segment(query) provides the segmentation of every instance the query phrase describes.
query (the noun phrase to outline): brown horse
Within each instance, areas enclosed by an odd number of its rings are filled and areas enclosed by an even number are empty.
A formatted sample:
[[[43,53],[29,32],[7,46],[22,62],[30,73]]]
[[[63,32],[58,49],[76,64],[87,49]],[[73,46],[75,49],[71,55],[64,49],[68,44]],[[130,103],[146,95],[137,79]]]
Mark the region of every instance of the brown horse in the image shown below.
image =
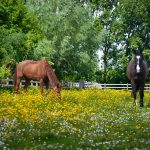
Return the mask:
[[[143,103],[144,91],[145,81],[148,74],[148,68],[147,64],[143,59],[142,51],[134,51],[134,59],[130,61],[127,67],[127,76],[131,82],[132,89],[132,93],[134,98],[134,104],[137,105],[136,98],[136,93],[139,89],[140,99],[140,106],[143,107]]]
[[[47,91],[49,87],[49,81],[54,91],[59,94],[59,98],[60,97],[60,93],[61,89],[60,83],[59,83],[55,74],[51,66],[47,61],[42,60],[40,61],[27,60],[20,62],[16,67],[14,77],[14,89],[15,93],[18,93],[20,82],[22,78],[23,77],[24,77],[26,82],[24,87],[26,91],[29,85],[31,80],[34,80],[39,81],[41,95],[43,92],[43,83],[45,83]]]

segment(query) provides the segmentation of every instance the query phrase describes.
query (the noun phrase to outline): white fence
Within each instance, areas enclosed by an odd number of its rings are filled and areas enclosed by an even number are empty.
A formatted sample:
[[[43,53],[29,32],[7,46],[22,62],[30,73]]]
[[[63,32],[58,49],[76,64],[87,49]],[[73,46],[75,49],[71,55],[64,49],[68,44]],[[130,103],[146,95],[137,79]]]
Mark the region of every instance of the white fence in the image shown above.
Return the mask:
[[[67,88],[84,88],[95,87],[99,89],[122,89],[131,90],[131,84],[126,83],[128,84],[101,84],[93,82],[86,82],[80,81],[78,82],[62,82],[62,87]],[[0,87],[9,87],[13,86],[13,80],[8,78],[6,79],[2,79],[0,85]],[[30,85],[33,86],[39,86],[39,82],[37,81],[32,81],[31,79]],[[145,90],[148,91],[150,91],[150,84],[146,84],[145,86]],[[20,83],[22,87],[25,83],[25,80],[21,80],[21,83]]]
[[[91,82],[87,82],[87,84],[85,81],[85,88],[88,87],[95,87],[101,89],[122,89],[131,90],[132,89],[131,84],[126,83],[128,84],[100,84]],[[145,88],[144,86],[145,90],[146,91],[150,91],[150,84],[145,84]]]

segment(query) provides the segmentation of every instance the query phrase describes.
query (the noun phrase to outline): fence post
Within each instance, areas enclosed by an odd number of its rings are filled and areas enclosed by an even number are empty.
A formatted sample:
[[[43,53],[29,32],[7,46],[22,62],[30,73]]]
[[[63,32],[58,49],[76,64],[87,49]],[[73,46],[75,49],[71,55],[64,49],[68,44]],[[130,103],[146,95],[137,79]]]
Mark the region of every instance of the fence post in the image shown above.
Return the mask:
[[[128,82],[127,84],[127,91],[128,89]]]
[[[38,86],[38,81],[36,81],[36,86]]]
[[[79,82],[79,88],[84,88],[84,82],[85,81],[81,80]]]
[[[6,85],[9,86],[9,78],[7,76],[6,81]]]
[[[104,89],[106,89],[106,83],[104,83]]]
[[[33,86],[33,80],[31,80],[31,86]]]

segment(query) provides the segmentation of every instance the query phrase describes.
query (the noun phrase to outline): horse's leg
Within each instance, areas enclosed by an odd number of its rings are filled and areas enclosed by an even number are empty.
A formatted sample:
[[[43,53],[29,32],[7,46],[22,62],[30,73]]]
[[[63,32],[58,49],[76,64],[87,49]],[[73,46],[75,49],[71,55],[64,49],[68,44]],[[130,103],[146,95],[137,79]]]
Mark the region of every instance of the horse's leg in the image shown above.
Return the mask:
[[[43,94],[43,79],[40,79],[39,83],[40,89],[41,94]]]
[[[49,89],[49,82],[45,82],[46,90],[48,95]]]
[[[17,78],[15,82],[14,88],[15,90],[16,95],[17,94],[19,89],[21,78]]]
[[[46,87],[46,94],[50,93],[49,92],[48,90],[50,85],[49,84],[49,80],[46,76],[46,78],[43,79],[45,80],[43,80]]]
[[[134,103],[135,106],[139,105],[137,103],[136,94],[136,90],[133,90]]]
[[[136,93],[136,83],[133,81],[131,81],[132,88],[132,92],[134,99],[134,105],[137,106]]]
[[[140,96],[140,107],[143,107],[144,106],[143,102],[144,92],[144,86],[142,86],[144,85],[140,86],[139,92]]]
[[[26,93],[28,87],[30,83],[30,79],[25,79],[26,82],[25,83],[24,89]]]

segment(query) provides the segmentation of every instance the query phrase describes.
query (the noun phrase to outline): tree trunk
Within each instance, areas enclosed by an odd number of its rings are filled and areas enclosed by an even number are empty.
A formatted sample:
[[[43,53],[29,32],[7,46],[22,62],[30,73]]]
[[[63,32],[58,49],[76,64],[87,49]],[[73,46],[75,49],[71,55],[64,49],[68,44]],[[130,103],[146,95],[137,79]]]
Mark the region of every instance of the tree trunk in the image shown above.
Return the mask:
[[[104,76],[103,77],[104,83],[107,83],[107,72],[108,62],[107,61],[108,51],[107,47],[104,47],[104,59],[103,57],[104,61]]]

